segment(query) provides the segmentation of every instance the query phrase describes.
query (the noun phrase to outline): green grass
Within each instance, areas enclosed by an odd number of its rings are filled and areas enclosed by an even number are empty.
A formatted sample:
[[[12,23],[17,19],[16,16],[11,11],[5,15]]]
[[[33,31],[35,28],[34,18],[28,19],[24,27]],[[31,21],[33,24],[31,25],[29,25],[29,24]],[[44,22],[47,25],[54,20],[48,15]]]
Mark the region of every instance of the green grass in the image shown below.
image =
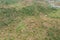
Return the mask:
[[[26,7],[21,9],[20,12],[25,15],[31,15],[29,16],[34,15],[34,6],[28,6]]]
[[[0,0],[0,4],[4,5],[2,4],[7,5],[14,4],[20,2],[22,2],[22,0]]]
[[[20,32],[19,31],[26,28],[26,25],[22,22],[21,21],[18,25],[17,29],[16,27],[16,32]]]
[[[4,19],[1,19],[2,23],[6,24],[7,25],[11,23],[14,19],[15,16],[17,16],[15,13],[16,11],[12,9],[8,9],[0,8],[0,16]],[[15,12],[14,13],[14,11],[15,11]],[[12,15],[12,13],[13,13],[13,14]],[[3,21],[2,22],[2,20],[3,20]]]
[[[55,18],[60,18],[60,9],[57,9],[57,10],[47,15],[50,17]]]

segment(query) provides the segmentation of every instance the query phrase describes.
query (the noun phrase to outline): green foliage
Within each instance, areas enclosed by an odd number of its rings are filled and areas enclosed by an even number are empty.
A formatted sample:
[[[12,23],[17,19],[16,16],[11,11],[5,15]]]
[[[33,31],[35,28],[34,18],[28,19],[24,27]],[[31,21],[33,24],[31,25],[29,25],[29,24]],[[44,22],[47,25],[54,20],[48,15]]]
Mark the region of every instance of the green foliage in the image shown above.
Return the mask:
[[[40,6],[41,5],[37,6],[38,11],[44,13],[45,14],[49,14],[54,11],[57,11],[55,10],[57,9],[48,7]]]
[[[23,14],[26,15],[31,15],[29,16],[34,15],[34,7],[32,6],[28,6],[23,8],[19,11]]]

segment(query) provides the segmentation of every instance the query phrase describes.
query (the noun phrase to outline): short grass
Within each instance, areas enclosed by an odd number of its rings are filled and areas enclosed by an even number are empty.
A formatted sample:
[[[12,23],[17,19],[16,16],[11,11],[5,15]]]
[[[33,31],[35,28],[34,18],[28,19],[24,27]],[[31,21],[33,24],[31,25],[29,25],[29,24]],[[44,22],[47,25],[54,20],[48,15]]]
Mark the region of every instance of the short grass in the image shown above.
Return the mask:
[[[60,14],[60,9],[50,8],[52,7],[47,7],[41,6],[44,4],[41,5],[37,3],[34,3],[35,1],[31,4],[33,5],[28,5],[28,6],[21,4],[21,5],[25,6],[21,8],[16,9],[18,8],[16,6],[14,7],[7,7],[9,8],[5,7],[0,8],[0,40],[60,40],[60,16],[59,12]],[[7,1],[7,4],[9,4],[5,6],[11,5],[10,4],[10,2],[13,6],[16,5],[17,3],[18,6],[19,4],[18,5],[17,2],[19,0],[14,1],[16,0],[5,0],[6,1],[3,0],[0,1],[5,1],[3,2]],[[6,4],[1,2],[0,4],[2,4],[4,6]],[[14,3],[16,2],[16,4]],[[45,16],[46,15],[48,16]]]

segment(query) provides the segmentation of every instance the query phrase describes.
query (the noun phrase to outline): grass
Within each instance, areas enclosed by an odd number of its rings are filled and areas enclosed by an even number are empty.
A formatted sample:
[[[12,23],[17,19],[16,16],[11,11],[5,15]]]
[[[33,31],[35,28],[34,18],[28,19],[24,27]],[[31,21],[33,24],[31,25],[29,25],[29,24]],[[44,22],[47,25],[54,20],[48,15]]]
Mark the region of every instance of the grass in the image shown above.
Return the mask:
[[[9,8],[4,8],[4,7],[0,8],[0,40],[59,40],[60,39],[60,34],[59,33],[60,33],[60,19],[59,19],[60,18],[60,14],[59,13],[60,13],[60,9],[51,8],[51,7],[45,7],[36,3],[32,3],[32,5],[26,6],[24,5],[24,7],[22,7],[21,9],[20,8],[19,9],[16,9],[17,7],[9,7]],[[18,0],[15,1],[15,0],[6,0],[7,3],[5,3],[9,5],[11,4],[13,5],[16,2],[17,5],[19,5],[17,3]],[[0,0],[5,2],[4,0]],[[45,16],[46,14],[47,16]],[[1,3],[3,5],[4,3],[3,4]],[[39,17],[37,18],[37,17]],[[52,18],[52,17],[54,17]],[[20,2],[20,1],[19,1]],[[22,4],[21,5],[22,5]],[[7,6],[7,5],[6,5]],[[19,7],[20,7],[20,6]],[[57,19],[58,18],[58,19]]]
[[[22,22],[21,21],[16,29],[16,32],[18,32],[22,29],[25,29],[26,25]]]
[[[3,21],[2,22],[8,25],[9,24],[14,20],[14,17],[17,15],[12,11],[16,11],[14,10],[8,9],[0,8],[0,12],[1,10],[0,15],[3,19],[2,18]],[[12,14],[13,12],[14,14]],[[12,15],[16,15],[14,16]]]
[[[59,9],[47,15],[53,18],[60,18],[59,14],[60,16],[59,12],[60,14],[60,9]]]
[[[25,15],[31,15],[29,16],[34,15],[34,7],[32,6],[28,6],[24,8],[22,8],[20,12],[24,14]]]
[[[21,0],[7,0],[3,1],[5,0],[0,0],[0,4],[8,5],[13,4],[14,4],[20,1],[21,2],[23,1]]]
[[[57,28],[50,28],[49,32],[48,30],[48,35],[50,39],[51,40],[59,40],[60,38],[59,33],[59,29]]]

